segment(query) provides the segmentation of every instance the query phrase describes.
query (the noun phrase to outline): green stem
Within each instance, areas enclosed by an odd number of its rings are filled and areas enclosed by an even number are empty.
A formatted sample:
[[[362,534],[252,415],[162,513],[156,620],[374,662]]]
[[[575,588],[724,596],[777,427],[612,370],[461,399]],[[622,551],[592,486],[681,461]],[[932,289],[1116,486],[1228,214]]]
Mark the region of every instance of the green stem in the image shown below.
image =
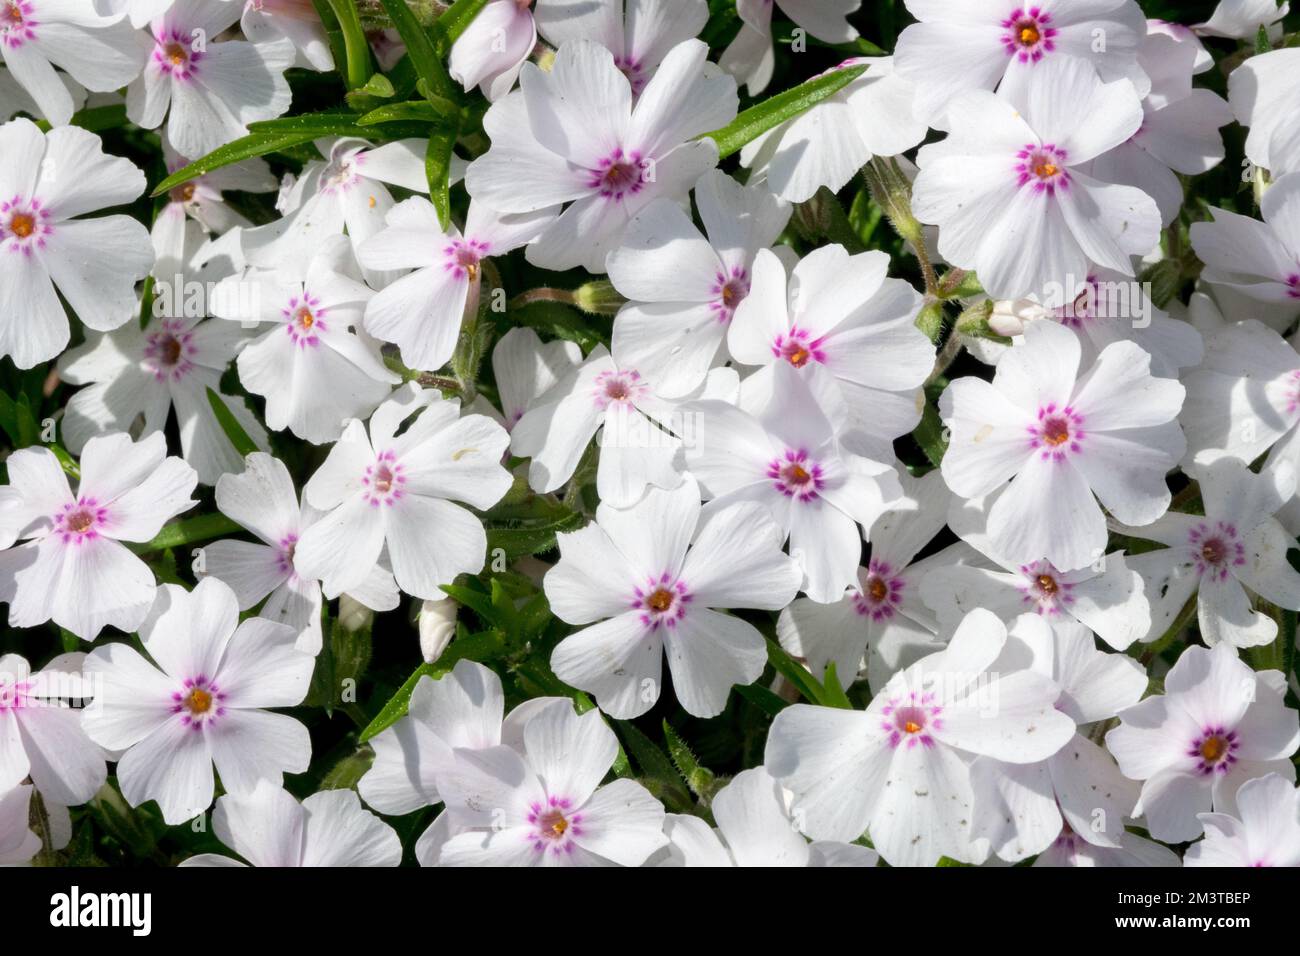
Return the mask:
[[[355,90],[365,85],[369,78],[371,62],[369,46],[354,0],[327,0],[338,21],[345,41],[346,70],[346,82],[349,90]]]
[[[539,287],[522,292],[509,302],[508,309],[522,308],[533,303],[547,301],[571,305],[575,304],[573,291],[549,287]]]

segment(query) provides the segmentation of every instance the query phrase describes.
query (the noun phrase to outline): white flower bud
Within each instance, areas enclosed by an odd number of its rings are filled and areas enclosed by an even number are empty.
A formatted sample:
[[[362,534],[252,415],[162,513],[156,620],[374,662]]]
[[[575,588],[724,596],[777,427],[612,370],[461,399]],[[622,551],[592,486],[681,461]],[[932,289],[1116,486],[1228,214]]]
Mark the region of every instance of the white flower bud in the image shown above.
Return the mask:
[[[421,651],[426,662],[433,663],[439,658],[452,639],[456,631],[458,604],[449,597],[437,600],[426,600],[422,602],[418,618],[418,628]]]

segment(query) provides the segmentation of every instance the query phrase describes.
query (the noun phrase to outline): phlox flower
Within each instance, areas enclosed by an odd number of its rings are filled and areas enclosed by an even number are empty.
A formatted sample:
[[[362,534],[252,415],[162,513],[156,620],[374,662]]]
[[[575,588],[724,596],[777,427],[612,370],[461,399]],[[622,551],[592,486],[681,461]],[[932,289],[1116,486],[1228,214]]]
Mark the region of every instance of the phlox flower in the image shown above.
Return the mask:
[[[509,489],[512,476],[499,464],[509,442],[508,434],[492,420],[480,415],[461,416],[459,403],[410,383],[380,405],[366,426],[354,418],[304,489],[305,502],[326,514],[303,531],[295,552],[295,566],[300,576],[321,580],[327,598],[361,585],[372,571],[386,545],[396,583],[403,592],[425,599],[443,597],[440,586],[452,583],[457,574],[479,572],[486,555],[486,535],[479,519],[449,498],[482,510],[494,505]],[[400,426],[419,411],[420,415],[398,435]]]
[[[1226,285],[1262,302],[1300,303],[1300,173],[1281,177],[1266,190],[1260,204],[1263,222],[1218,208],[1210,209],[1214,221],[1193,223],[1190,232],[1193,248],[1205,264],[1204,281]]]
[[[837,602],[826,604],[800,597],[780,612],[776,632],[783,648],[803,661],[816,678],[824,681],[826,667],[833,661],[841,687],[847,689],[855,682],[864,663],[871,689],[878,691],[896,671],[943,647],[934,614],[921,600],[922,586],[930,573],[961,561],[973,552],[962,543],[920,560],[914,558],[944,527],[950,495],[937,469],[918,480],[900,473],[904,498],[895,503],[900,507],[884,512],[870,527],[871,557],[867,567],[858,567],[857,580]]]
[[[804,573],[803,590],[815,601],[828,603],[840,600],[855,582],[862,548],[862,534],[901,493],[896,472],[890,465],[846,452],[837,441],[832,423],[797,369],[785,361],[774,366],[772,387],[749,411],[716,399],[687,402],[682,413],[699,417],[692,441],[686,445],[686,464],[714,509],[742,501],[759,502],[771,513]]]
[[[983,755],[972,763],[971,776],[975,797],[972,836],[989,840],[990,849],[1002,859],[1012,863],[1046,851],[1068,830],[1078,841],[1115,849],[1123,848],[1125,836],[1124,819],[1136,803],[1138,787],[1120,773],[1113,758],[1083,732],[1077,732],[1063,748],[1045,760],[1033,763],[1009,763]],[[1138,702],[1148,687],[1148,678],[1140,664],[1129,656],[1098,651],[1090,631],[1074,623],[1049,625],[1040,618],[1027,615],[1016,620],[995,670],[1010,671],[1026,666],[1059,684],[1062,693],[1056,707],[1081,727],[1109,719],[1119,711]]]
[[[491,364],[501,406],[500,412],[480,395],[469,407],[469,411],[490,416],[510,431],[539,398],[582,363],[581,349],[576,343],[562,339],[543,342],[535,330],[524,326],[514,326],[499,338],[493,348]]]
[[[237,361],[240,381],[248,391],[266,398],[265,422],[272,431],[289,429],[294,435],[317,444],[337,440],[347,420],[367,417],[402,379],[385,366],[377,344],[352,329],[360,327],[365,306],[375,293],[361,281],[349,242],[342,234],[324,237],[310,261],[288,264],[274,272],[254,270],[224,280],[213,292],[211,310],[218,317],[239,322],[243,328],[270,328],[242,346]]]
[[[288,39],[298,52],[294,65],[313,69],[319,72],[328,72],[336,68],[326,32],[311,0],[246,0],[240,22],[241,28],[246,38],[256,45],[264,45],[282,39]]]
[[[586,0],[537,0],[535,18],[538,30],[551,45],[559,49],[564,43],[583,39],[595,41],[611,52],[616,66],[627,76],[634,97],[639,96],[663,59],[673,47],[698,35],[708,21],[709,11],[706,0],[606,0],[600,3],[591,3]]]
[[[296,50],[289,40],[255,44],[240,40],[218,41],[217,37],[240,19],[241,4],[224,0],[177,0],[150,22],[153,46],[143,73],[127,88],[127,112],[131,121],[147,129],[158,128],[167,117],[166,140],[183,157],[202,157],[220,146],[247,134],[247,123],[281,116],[290,106],[291,92],[283,73],[295,62]]]
[[[6,461],[10,483],[0,489],[0,544],[8,549],[0,552],[0,600],[10,604],[9,622],[12,627],[33,627],[49,620],[90,642],[108,625],[128,633],[137,630],[155,599],[156,584],[152,570],[122,543],[150,541],[167,521],[197,503],[190,498],[198,479],[193,469],[180,459],[167,457],[164,436],[158,431],[135,442],[121,432],[89,440],[81,453],[78,487],[75,496],[55,454],[43,447],[16,450]]]
[[[453,767],[439,779],[439,789],[456,827],[465,827],[442,846],[437,865],[532,866],[640,865],[665,843],[663,806],[640,784],[625,777],[600,786],[618,754],[618,741],[597,710],[579,716],[568,705],[545,707],[524,725],[522,753],[508,746],[455,750]]]
[[[927,132],[926,122],[913,114],[913,84],[896,73],[891,57],[849,59],[828,72],[863,65],[866,71],[840,90],[803,113],[750,141],[741,150],[741,164],[751,169],[750,185],[762,184],[790,202],[807,202],[822,186],[838,193],[873,156],[895,156],[922,142]]]
[[[980,755],[1015,764],[1037,763],[1060,751],[1074,735],[1075,721],[1055,706],[1061,690],[1050,678],[1030,668],[1001,672],[994,667],[1007,641],[1007,629],[991,612],[976,609],[963,621],[946,649],[926,657],[893,676],[864,712],[799,704],[782,710],[769,730],[764,763],[769,773],[794,794],[790,811],[804,833],[816,840],[854,841],[867,830],[873,846],[890,866],[933,866],[941,856],[968,862],[977,856],[971,832],[973,798],[969,761]]]
[[[88,802],[106,781],[105,753],[87,738],[81,726],[81,713],[68,705],[68,699],[90,697],[82,677],[83,654],[62,654],[34,674],[25,658],[16,654],[0,655],[0,792],[5,792],[29,777],[44,799],[60,806],[75,806]]]
[[[1238,121],[1249,129],[1245,147],[1246,157],[1256,166],[1269,170],[1275,178],[1300,169],[1300,114],[1293,108],[1300,91],[1300,50],[1288,48],[1249,57],[1229,76],[1229,102]]]
[[[774,0],[737,0],[736,5],[741,22],[741,29],[720,58],[720,64],[742,84],[747,84],[750,95],[761,93],[771,80],[775,64],[771,23]],[[859,33],[848,21],[848,17],[860,8],[862,0],[776,0],[776,5],[796,26],[815,38],[829,44],[847,43],[856,39]]]
[[[20,785],[6,791],[0,791],[0,866],[26,865],[42,850],[42,839],[29,826],[30,803],[34,788],[29,785]]]
[[[9,355],[20,369],[53,359],[67,346],[70,334],[68,314],[55,289],[88,329],[108,331],[124,324],[136,314],[135,282],[147,275],[154,258],[147,231],[134,219],[122,214],[78,219],[86,213],[132,201],[144,191],[146,181],[141,170],[127,160],[105,154],[98,136],[77,127],[60,127],[44,133],[31,121],[20,117],[0,126],[0,355]]]
[[[1197,595],[1199,632],[1207,646],[1223,641],[1238,647],[1269,645],[1277,638],[1277,623],[1269,614],[1254,610],[1252,596],[1257,595],[1281,607],[1300,610],[1300,575],[1288,563],[1287,552],[1294,540],[1274,515],[1295,496],[1295,470],[1288,465],[1255,474],[1233,458],[1221,458],[1212,464],[1188,470],[1198,481],[1205,515],[1168,512],[1155,522],[1140,528],[1119,528],[1123,533],[1167,546],[1130,558],[1130,565],[1146,579],[1146,590],[1154,603],[1149,641],[1160,638],[1173,623],[1195,591]]]
[[[911,201],[917,220],[939,226],[938,251],[955,266],[976,270],[985,289],[1000,299],[1045,292],[1050,283],[1061,288],[1043,301],[1050,306],[1070,301],[1080,292],[1091,262],[1132,276],[1131,256],[1147,253],[1157,243],[1161,216],[1154,200],[1137,188],[1104,182],[1087,172],[1087,162],[1130,139],[1140,128],[1143,117],[1141,102],[1131,82],[1123,78],[1104,84],[1086,61],[1067,57],[1048,59],[1034,69],[1030,83],[1000,95],[981,90],[964,93],[950,109],[952,131],[946,140],[921,148]]]
[[[921,584],[921,596],[945,629],[955,626],[972,608],[985,607],[1006,620],[1023,613],[1034,613],[1053,625],[1083,624],[1116,650],[1122,650],[1151,631],[1152,613],[1142,578],[1119,550],[1100,556],[1090,565],[1064,573],[1045,559],[1020,563],[1002,557],[988,535],[988,502],[984,499],[955,503],[947,517],[953,532],[988,560],[936,567]]]
[[[842,866],[875,867],[879,855],[867,847],[836,841],[809,842],[797,830],[787,808],[788,795],[762,766],[740,772],[715,794],[710,805],[718,828],[712,828],[699,816],[672,814],[667,815],[665,831],[671,843],[671,862],[690,867],[781,867]]]
[[[244,472],[223,474],[216,484],[216,502],[218,510],[254,534],[260,541],[256,543],[227,538],[204,545],[202,574],[219,578],[234,591],[242,612],[265,600],[258,616],[290,626],[298,636],[298,649],[315,656],[322,649],[321,592],[319,581],[301,576],[295,566],[296,546],[302,534],[321,514],[306,504],[300,505],[289,472],[281,461],[261,451],[248,455]],[[391,610],[398,605],[398,592],[391,574],[380,561],[358,587],[351,589],[348,595],[376,611]]]
[[[1126,141],[1095,158],[1088,171],[1100,181],[1134,186],[1154,198],[1161,213],[1162,225],[1168,226],[1177,216],[1183,202],[1183,186],[1176,174],[1199,175],[1219,165],[1226,151],[1219,128],[1233,122],[1233,111],[1225,100],[1213,91],[1190,86],[1198,50],[1161,33],[1151,33],[1141,42],[1139,62],[1152,79],[1151,91],[1143,98],[1143,119],[1140,128]]]
[[[1207,22],[1196,25],[1193,29],[1204,35],[1234,38],[1254,42],[1261,27],[1266,28],[1271,39],[1275,39],[1281,34],[1282,28],[1281,20],[1290,13],[1290,4],[1284,0],[1279,6],[1278,0],[1220,0]]]
[[[1105,348],[1091,368],[1080,368],[1081,345],[1072,331],[1052,322],[1037,322],[1025,329],[1024,343],[1001,358],[992,383],[969,376],[953,381],[940,399],[940,415],[953,436],[941,468],[949,487],[962,498],[978,497],[1007,487],[989,507],[987,525],[990,545],[1002,559],[1020,564],[1046,560],[1063,573],[1092,565],[1106,552],[1106,520],[1094,494],[1118,520],[1134,525],[1149,524],[1167,510],[1171,496],[1164,477],[1184,454],[1184,439],[1176,419],[1185,392],[1178,382],[1151,376],[1148,355],[1132,342],[1115,342]]]
[[[594,273],[604,273],[606,253],[617,245],[630,218],[660,195],[681,201],[703,173],[717,164],[717,148],[711,139],[693,138],[726,125],[737,113],[735,82],[707,61],[708,48],[698,40],[687,40],[670,50],[634,106],[630,83],[606,48],[586,39],[563,44],[549,74],[528,63],[521,74],[521,90],[495,102],[484,118],[484,130],[493,142],[488,152],[471,163],[466,175],[466,188],[475,200],[503,213],[530,213],[563,203],[570,204],[526,249],[527,260],[540,267],[558,270],[581,266]]]
[[[456,749],[480,750],[505,745],[523,754],[525,724],[543,709],[554,704],[571,710],[568,698],[531,697],[505,715],[503,689],[496,673],[481,664],[460,659],[449,673],[437,679],[422,677],[413,690],[406,715],[369,741],[376,754],[371,766],[358,783],[358,791],[367,804],[386,815],[402,815],[443,801],[437,781],[453,769]],[[416,842],[415,855],[422,865],[435,866],[440,848],[459,827],[452,827],[452,814],[442,813]]]
[[[189,318],[153,317],[143,329],[135,322],[128,322],[113,332],[88,335],[86,342],[62,354],[58,365],[60,377],[70,384],[87,386],[70,397],[60,428],[67,447],[76,454],[95,436],[141,428],[141,435],[160,435],[174,409],[184,459],[194,468],[203,484],[214,484],[221,474],[240,470],[242,460],[216,417],[207,395],[209,388],[217,394],[253,442],[263,451],[268,447],[266,433],[240,397],[227,395],[220,390],[220,378],[248,334],[233,322]]]
[[[376,816],[363,808],[356,793],[348,789],[321,790],[300,802],[278,785],[264,779],[247,795],[228,793],[217,799],[211,826],[218,839],[250,864],[259,867],[382,867],[399,865],[402,853],[401,841],[393,829]],[[204,853],[183,861],[179,866],[203,866],[234,867],[246,865],[239,860],[220,854]]]
[[[187,217],[199,222],[207,232],[220,235],[237,226],[248,227],[250,222],[226,202],[223,193],[233,191],[260,193],[273,192],[279,187],[265,160],[259,156],[237,163],[215,169],[173,188],[168,194],[169,201],[156,215],[151,233],[155,236],[155,249],[161,244],[157,236],[160,231],[176,231]],[[164,142],[163,146],[164,160],[169,175],[188,165],[189,160],[180,156]]]
[[[1284,705],[1286,681],[1279,671],[1253,671],[1226,641],[1210,649],[1194,645],[1185,649],[1164,680],[1164,692],[1119,712],[1120,724],[1106,734],[1105,743],[1127,778],[1142,781],[1140,799],[1132,815],[1144,815],[1151,837],[1171,844],[1191,840],[1202,834],[1201,812],[1236,813],[1236,793],[1244,781],[1276,772],[1294,781],[1295,769],[1290,758],[1300,744],[1300,714]]]
[[[418,195],[395,205],[386,215],[384,228],[362,243],[356,253],[362,266],[375,272],[404,272],[401,278],[386,286],[365,305],[365,330],[380,340],[397,344],[404,364],[413,369],[436,370],[452,358],[465,310],[477,310],[482,278],[482,260],[491,256],[500,256],[533,240],[555,216],[559,208],[501,217],[476,201],[470,204],[463,232],[451,224],[444,230],[430,201]]]
[[[780,550],[784,536],[760,506],[748,502],[714,512],[702,520],[699,488],[690,476],[674,491],[652,490],[634,506],[621,510],[601,504],[594,525],[558,537],[561,559],[544,578],[544,588],[554,614],[570,624],[589,625],[559,642],[550,661],[557,676],[572,686],[592,693],[601,709],[617,719],[633,718],[649,710],[660,696],[662,659],[666,652],[677,700],[693,716],[712,717],[724,710],[731,686],[750,684],[761,675],[767,658],[763,635],[751,624],[712,609],[753,608],[775,611],[788,603],[798,590],[801,574],[796,564]]]
[[[448,73],[468,91],[477,86],[488,101],[495,101],[506,95],[513,88],[523,64],[536,46],[537,30],[530,0],[490,0],[452,45],[448,62]]]
[[[920,420],[921,388],[935,365],[935,347],[914,322],[923,299],[906,281],[887,278],[889,255],[874,250],[851,256],[836,243],[816,249],[797,263],[787,278],[786,267],[774,253],[762,249],[755,258],[751,295],[741,302],[728,332],[728,347],[735,362],[763,367],[744,381],[741,392],[765,395],[777,387],[774,366],[785,365],[803,377],[834,425],[837,438],[851,452],[879,460],[891,459],[894,439],[914,428]]]
[[[106,17],[121,19],[125,17],[134,28],[146,27],[154,18],[162,15],[174,4],[176,0],[90,0],[97,12]]]
[[[657,383],[660,394],[678,397],[701,386],[709,369],[725,354],[724,345],[730,322],[752,287],[755,255],[775,242],[790,219],[791,206],[762,187],[743,187],[724,172],[714,170],[703,176],[695,186],[695,199],[706,235],[702,234],[677,202],[666,198],[654,200],[635,216],[606,261],[611,283],[630,301],[621,308],[613,323],[612,350]]]
[[[1300,867],[1300,792],[1290,778],[1276,774],[1268,774],[1243,783],[1236,795],[1237,814],[1203,813],[1200,817],[1206,838],[1189,846],[1185,854],[1185,865],[1199,867]]]
[[[959,122],[966,108],[957,104],[957,98],[967,90],[1022,89],[1041,83],[1049,65],[1073,59],[1105,81],[1128,78],[1144,93],[1149,82],[1138,60],[1139,47],[1148,30],[1142,10],[1134,0],[969,0],[958,5],[937,0],[904,0],[908,11],[920,22],[907,27],[898,38],[895,57],[899,73],[915,82],[919,115],[943,121],[945,112],[950,122]],[[1069,111],[1076,122],[1082,119],[1076,111],[1080,100]]]
[[[128,24],[97,13],[88,2],[73,0],[11,0],[0,13],[0,59],[15,82],[30,96],[46,119],[54,126],[65,126],[71,119],[75,108],[74,93],[54,68],[61,68],[85,89],[103,92],[116,90],[136,79],[146,62],[148,45],[144,38]]]
[[[1183,864],[1176,853],[1163,845],[1128,832],[1119,835],[1117,847],[1097,845],[1084,839],[1066,824],[1054,843],[1035,857],[1032,866],[1038,867],[1177,867]]]
[[[293,718],[263,709],[299,705],[307,691],[314,665],[313,657],[294,648],[297,635],[290,627],[255,617],[240,623],[236,597],[229,587],[216,578],[203,578],[190,593],[175,585],[164,585],[139,634],[149,661],[126,642],[98,646],[85,660],[85,674],[96,683],[96,700],[83,712],[83,727],[92,740],[109,750],[120,752],[115,772],[124,797],[133,806],[155,799],[167,824],[174,825],[193,818],[212,803],[214,792],[213,763],[227,793],[250,794],[263,779],[279,787],[283,772],[300,773],[308,769],[311,745],[306,727]]]

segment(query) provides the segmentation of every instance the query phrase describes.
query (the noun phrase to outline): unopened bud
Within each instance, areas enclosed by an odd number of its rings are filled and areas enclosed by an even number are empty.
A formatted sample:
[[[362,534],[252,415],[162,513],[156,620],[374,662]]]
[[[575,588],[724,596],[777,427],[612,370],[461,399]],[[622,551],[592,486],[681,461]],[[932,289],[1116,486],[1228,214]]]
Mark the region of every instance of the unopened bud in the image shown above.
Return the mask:
[[[339,597],[338,622],[344,629],[353,632],[363,630],[372,623],[374,616],[374,611],[346,593]]]
[[[418,618],[418,628],[421,651],[424,659],[427,663],[433,663],[439,658],[451,641],[456,632],[458,607],[457,603],[450,597],[436,600],[426,600],[422,602]]]
[[[573,293],[573,299],[576,306],[586,312],[598,315],[615,315],[627,301],[608,280],[595,280],[578,287]]]

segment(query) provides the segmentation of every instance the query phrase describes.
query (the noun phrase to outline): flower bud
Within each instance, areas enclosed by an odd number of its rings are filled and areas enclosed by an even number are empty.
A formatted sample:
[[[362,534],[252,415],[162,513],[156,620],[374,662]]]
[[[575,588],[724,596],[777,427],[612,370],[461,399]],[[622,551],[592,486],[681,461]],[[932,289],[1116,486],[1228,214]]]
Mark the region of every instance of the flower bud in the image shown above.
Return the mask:
[[[423,601],[418,618],[418,628],[421,651],[425,661],[429,663],[435,662],[441,655],[456,633],[458,606],[454,599],[448,598]]]

